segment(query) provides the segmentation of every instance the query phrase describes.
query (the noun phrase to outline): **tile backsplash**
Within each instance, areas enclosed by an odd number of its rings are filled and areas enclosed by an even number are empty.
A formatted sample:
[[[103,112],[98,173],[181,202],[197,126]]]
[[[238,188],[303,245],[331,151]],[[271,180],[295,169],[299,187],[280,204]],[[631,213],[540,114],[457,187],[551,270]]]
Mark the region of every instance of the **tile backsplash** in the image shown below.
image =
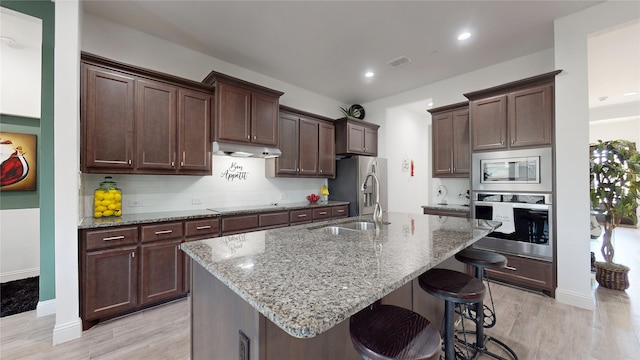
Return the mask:
[[[327,183],[325,179],[265,178],[265,159],[260,159],[213,156],[213,174],[209,176],[135,175],[121,175],[81,174],[81,201],[83,205],[81,216],[92,216],[93,208],[93,193],[105,176],[111,176],[122,191],[123,203],[123,214],[129,214],[168,211],[175,211],[237,206],[266,205],[273,203],[294,203],[306,201],[306,196],[312,193],[318,194],[322,185]]]

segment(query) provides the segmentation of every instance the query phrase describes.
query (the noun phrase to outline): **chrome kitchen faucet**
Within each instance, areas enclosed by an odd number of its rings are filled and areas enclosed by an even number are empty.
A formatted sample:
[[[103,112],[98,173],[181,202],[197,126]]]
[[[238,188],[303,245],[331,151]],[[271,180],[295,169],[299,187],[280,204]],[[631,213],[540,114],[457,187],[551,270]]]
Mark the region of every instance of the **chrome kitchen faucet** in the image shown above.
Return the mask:
[[[368,173],[363,182],[360,190],[364,192],[367,187],[367,182],[369,178],[373,178],[374,186],[375,198],[375,202],[373,216],[373,220],[376,225],[376,228],[380,228],[382,224],[382,209],[380,203],[380,197],[379,199],[380,189],[379,180],[375,172],[375,166],[373,172]]]

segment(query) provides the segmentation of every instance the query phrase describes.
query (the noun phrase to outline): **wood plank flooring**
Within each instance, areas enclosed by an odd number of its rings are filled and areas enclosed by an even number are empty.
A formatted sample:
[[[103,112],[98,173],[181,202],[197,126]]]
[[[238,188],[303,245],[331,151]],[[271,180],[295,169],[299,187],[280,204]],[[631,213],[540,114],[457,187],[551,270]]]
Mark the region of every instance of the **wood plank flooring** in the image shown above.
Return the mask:
[[[589,311],[562,304],[543,295],[493,283],[491,288],[494,297],[498,319],[495,327],[485,332],[508,344],[522,360],[576,359],[597,360],[640,359],[640,229],[622,228],[617,237],[618,261],[631,267],[630,278],[631,286],[626,292],[622,292],[601,288],[593,280],[593,289],[597,302],[596,311]],[[1,360],[24,359],[189,359],[189,299],[183,299],[165,305],[99,324],[82,334],[81,338],[55,346],[51,346],[55,315],[37,318],[34,310],[0,319],[0,356]],[[592,248],[598,249],[599,242],[592,239]],[[466,324],[467,330],[473,326]]]

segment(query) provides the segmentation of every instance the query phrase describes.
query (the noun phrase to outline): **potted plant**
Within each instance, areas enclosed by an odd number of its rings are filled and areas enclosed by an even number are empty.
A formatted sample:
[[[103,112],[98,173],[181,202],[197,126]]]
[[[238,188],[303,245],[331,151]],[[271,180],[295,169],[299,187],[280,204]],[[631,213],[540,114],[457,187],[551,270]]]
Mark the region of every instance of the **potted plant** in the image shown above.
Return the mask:
[[[630,218],[635,225],[637,221],[636,209],[640,198],[640,154],[633,143],[625,140],[618,140],[604,141],[600,140],[595,144],[591,144],[590,165],[590,197],[592,209],[603,216],[603,229],[601,253],[606,262],[596,262],[596,279],[601,286],[618,290],[625,290],[629,287],[628,274],[629,268],[624,265],[614,263],[614,248],[612,240],[614,231],[623,218]]]

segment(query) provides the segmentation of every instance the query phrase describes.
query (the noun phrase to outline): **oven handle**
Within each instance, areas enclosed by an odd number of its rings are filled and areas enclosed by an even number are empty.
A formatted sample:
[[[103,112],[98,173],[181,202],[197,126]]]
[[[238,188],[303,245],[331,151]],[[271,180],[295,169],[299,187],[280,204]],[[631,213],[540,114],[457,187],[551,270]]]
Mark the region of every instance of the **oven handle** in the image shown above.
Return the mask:
[[[509,203],[507,204],[511,204],[513,208],[517,208],[537,210],[547,210],[551,209],[552,204],[538,204],[518,203]],[[508,203],[500,202],[492,202],[480,201],[476,201],[474,206],[491,206],[494,204],[506,204]]]

